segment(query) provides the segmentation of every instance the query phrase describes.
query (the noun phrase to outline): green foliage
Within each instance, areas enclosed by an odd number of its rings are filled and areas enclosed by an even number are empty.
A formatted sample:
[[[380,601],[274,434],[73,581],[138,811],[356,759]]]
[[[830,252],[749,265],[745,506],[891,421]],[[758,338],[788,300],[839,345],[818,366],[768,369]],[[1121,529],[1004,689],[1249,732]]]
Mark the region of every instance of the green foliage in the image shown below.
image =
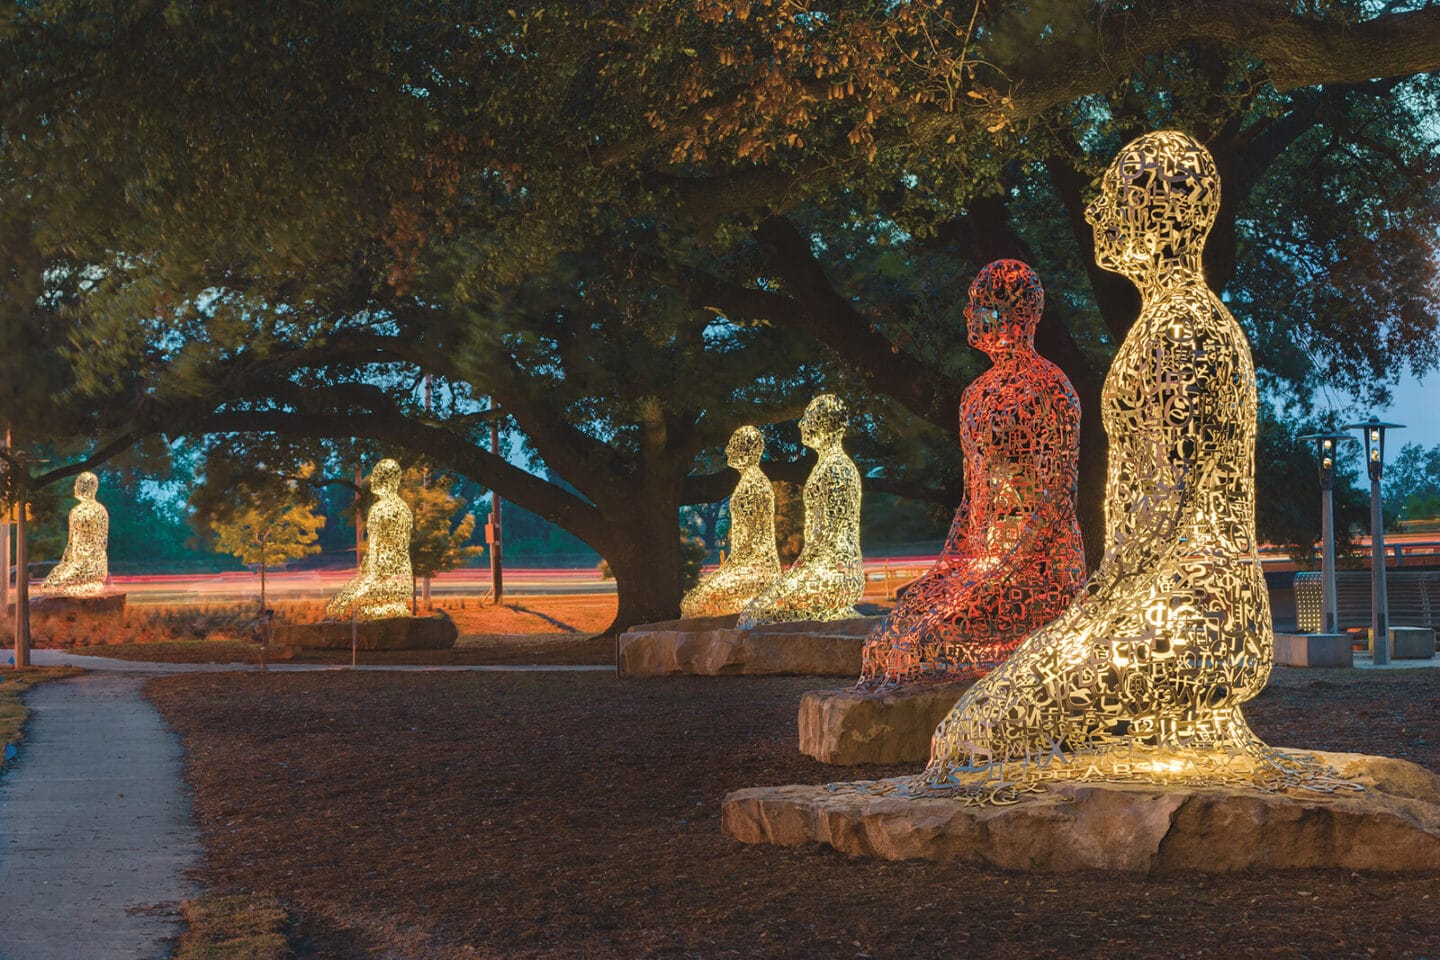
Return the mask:
[[[1322,493],[1317,469],[1313,441],[1299,440],[1298,436],[1332,427],[1324,423],[1291,424],[1278,420],[1272,412],[1262,407],[1257,438],[1256,475],[1256,531],[1261,542],[1281,546],[1302,567],[1318,567]],[[1357,486],[1358,459],[1342,444],[1337,462],[1333,496],[1337,556],[1343,557],[1352,551],[1353,533],[1369,530],[1368,495]]]
[[[1416,443],[1405,443],[1391,462],[1385,466],[1382,482],[1384,508],[1388,524],[1394,520],[1423,520],[1440,518],[1440,444],[1427,449]]]
[[[325,523],[323,515],[316,515],[307,503],[241,506],[226,517],[214,521],[214,529],[217,535],[216,550],[234,555],[244,563],[269,568],[319,552],[316,542],[319,530]]]
[[[475,530],[475,516],[467,511],[456,523],[455,518],[465,505],[465,500],[454,495],[455,479],[441,473],[426,480],[426,470],[413,466],[405,471],[399,494],[412,510],[413,522],[410,545],[410,553],[413,575],[418,578],[430,577],[460,565],[464,560],[484,554],[483,548],[465,545]]]

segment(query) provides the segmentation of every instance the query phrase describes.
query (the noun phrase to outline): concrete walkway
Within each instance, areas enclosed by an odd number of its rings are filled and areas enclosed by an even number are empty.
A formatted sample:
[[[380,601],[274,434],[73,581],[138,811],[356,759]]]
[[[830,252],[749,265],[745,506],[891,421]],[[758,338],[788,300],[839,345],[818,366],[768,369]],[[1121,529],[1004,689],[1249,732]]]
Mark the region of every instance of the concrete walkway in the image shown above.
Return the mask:
[[[0,780],[0,887],[6,902],[0,913],[0,958],[11,960],[109,960],[113,958],[161,958],[169,955],[179,931],[177,904],[198,891],[183,877],[198,861],[201,846],[190,814],[190,797],[181,780],[182,749],[178,739],[141,693],[144,676],[99,673],[38,686],[24,695],[32,712],[17,761]]]

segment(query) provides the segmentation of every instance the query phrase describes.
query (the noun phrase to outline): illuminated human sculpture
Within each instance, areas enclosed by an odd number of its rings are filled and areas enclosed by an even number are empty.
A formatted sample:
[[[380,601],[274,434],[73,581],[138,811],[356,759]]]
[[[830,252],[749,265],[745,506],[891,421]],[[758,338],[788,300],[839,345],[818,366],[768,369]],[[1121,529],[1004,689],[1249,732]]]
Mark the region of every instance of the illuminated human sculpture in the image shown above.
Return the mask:
[[[1255,374],[1245,334],[1202,277],[1201,250],[1221,202],[1215,163],[1205,147],[1181,132],[1155,132],[1126,145],[1104,175],[1100,197],[1087,209],[1099,266],[1132,279],[1141,292],[1141,311],[1113,360],[1102,394],[1102,418],[1109,441],[1105,559],[1075,600],[1055,621],[1027,637],[1012,657],[968,690],[935,731],[929,767],[914,786],[984,799],[1007,796],[1038,780],[1068,779],[1267,783],[1295,781],[1302,761],[1269,749],[1250,730],[1239,707],[1260,692],[1272,667],[1273,639],[1267,592],[1254,540],[1254,453],[1257,405]]]
[[[861,486],[859,472],[841,446],[849,419],[843,402],[833,395],[823,394],[811,400],[800,422],[802,442],[816,451],[819,457],[804,486],[804,543],[798,559],[745,608],[737,621],[743,629],[771,622],[842,619],[857,616],[854,605],[862,597],[865,583],[860,548],[860,520]]]
[[[96,597],[103,593],[108,574],[108,512],[96,499],[99,478],[93,473],[85,472],[77,476],[74,485],[74,495],[79,502],[71,511],[68,518],[68,537],[60,562],[51,570],[37,590],[42,595],[77,597]]]
[[[685,618],[716,616],[738,613],[780,575],[780,564],[776,545],[774,492],[771,483],[759,466],[764,447],[764,436],[753,425],[736,429],[726,447],[727,464],[741,474],[728,504],[730,554],[720,569],[704,577],[682,600],[681,611]]]
[[[373,469],[370,478],[370,488],[376,499],[366,515],[366,552],[358,574],[327,603],[326,614],[328,618],[366,621],[410,616],[413,585],[409,549],[413,519],[411,510],[398,495],[402,469],[393,459],[382,459]]]
[[[1075,511],[1080,405],[1068,378],[1034,350],[1033,337],[1043,309],[1043,288],[1031,268],[1017,260],[999,260],[984,267],[971,286],[966,311],[969,344],[987,353],[994,365],[966,387],[960,402],[960,438],[965,460],[965,495],[937,563],[909,588],[864,646],[861,686],[873,687],[921,681],[955,680],[986,671],[1001,663],[1030,631],[1049,622],[1066,607],[1084,581],[1083,546]]]

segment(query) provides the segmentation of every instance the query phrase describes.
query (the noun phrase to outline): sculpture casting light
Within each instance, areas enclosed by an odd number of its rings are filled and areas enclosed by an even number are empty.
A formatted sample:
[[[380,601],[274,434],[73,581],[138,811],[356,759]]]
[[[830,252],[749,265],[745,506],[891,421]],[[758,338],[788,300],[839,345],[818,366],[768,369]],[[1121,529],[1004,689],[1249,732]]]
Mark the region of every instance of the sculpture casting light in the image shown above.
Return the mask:
[[[735,431],[726,447],[727,463],[741,474],[729,501],[729,540],[731,551],[722,568],[704,577],[682,600],[681,611],[685,618],[717,616],[739,612],[780,575],[780,565],[776,544],[773,487],[759,465],[764,449],[764,436],[754,426],[744,426]]]
[[[960,402],[960,438],[965,460],[965,495],[937,563],[911,586],[865,645],[861,681],[864,686],[962,678],[994,668],[1010,654],[1026,634],[1059,615],[1085,580],[1083,547],[1075,509],[1078,462],[1080,404],[1067,377],[1033,350],[1034,333],[1043,309],[1043,288],[1031,268],[1016,260],[998,260],[983,268],[971,287],[966,312],[969,343],[989,355],[994,365],[966,388]]]
[[[1107,542],[1102,564],[1060,618],[1026,638],[1011,659],[969,689],[934,733],[930,765],[910,789],[951,791],[975,801],[1004,799],[1040,780],[1075,779],[1226,781],[1267,786],[1316,778],[1314,763],[1267,748],[1250,730],[1239,708],[1262,689],[1272,666],[1273,639],[1268,599],[1254,537],[1254,460],[1257,396],[1249,345],[1240,327],[1204,281],[1200,256],[1220,203],[1218,173],[1208,150],[1185,133],[1150,133],[1125,146],[1103,177],[1101,195],[1085,213],[1094,230],[1097,264],[1132,279],[1141,292],[1141,312],[1115,357],[1101,393],[1103,424],[1110,441],[1106,500]]]
[[[402,474],[398,462],[384,458],[374,467],[370,479],[370,489],[377,498],[366,515],[366,553],[359,572],[326,605],[326,617],[333,619],[353,618],[365,621],[411,616],[413,585],[409,548],[413,520],[412,511],[397,494]]]
[[[861,494],[860,474],[841,446],[849,418],[842,400],[824,393],[812,400],[800,422],[802,442],[817,451],[818,459],[804,486],[804,545],[797,560],[742,611],[737,626],[747,628],[771,622],[842,619],[857,616],[853,605],[862,597],[865,583],[859,542]]]
[[[78,475],[74,484],[74,494],[79,502],[71,511],[68,518],[68,537],[60,562],[50,572],[37,589],[41,595],[76,597],[97,597],[103,592],[108,575],[108,512],[96,499],[99,478],[93,473],[85,472]]]

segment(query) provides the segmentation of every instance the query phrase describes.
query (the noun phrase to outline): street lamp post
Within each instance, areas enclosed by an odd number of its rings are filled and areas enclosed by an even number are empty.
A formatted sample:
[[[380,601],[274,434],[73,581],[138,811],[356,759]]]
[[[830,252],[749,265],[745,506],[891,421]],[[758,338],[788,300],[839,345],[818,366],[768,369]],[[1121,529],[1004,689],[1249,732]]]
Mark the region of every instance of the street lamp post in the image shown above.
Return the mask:
[[[1338,633],[1338,604],[1337,600],[1333,506],[1333,488],[1335,469],[1335,458],[1339,444],[1355,439],[1338,431],[1302,435],[1299,439],[1316,441],[1317,468],[1322,489],[1322,547],[1321,570],[1322,603],[1321,608],[1321,633],[1332,634]]]
[[[1366,453],[1366,465],[1371,484],[1372,605],[1372,623],[1371,642],[1373,662],[1377,667],[1390,663],[1388,629],[1388,599],[1386,591],[1385,553],[1381,501],[1381,482],[1384,458],[1384,442],[1386,430],[1401,429],[1403,425],[1382,422],[1372,415],[1367,421],[1345,425],[1343,429],[1357,429],[1361,431]]]

